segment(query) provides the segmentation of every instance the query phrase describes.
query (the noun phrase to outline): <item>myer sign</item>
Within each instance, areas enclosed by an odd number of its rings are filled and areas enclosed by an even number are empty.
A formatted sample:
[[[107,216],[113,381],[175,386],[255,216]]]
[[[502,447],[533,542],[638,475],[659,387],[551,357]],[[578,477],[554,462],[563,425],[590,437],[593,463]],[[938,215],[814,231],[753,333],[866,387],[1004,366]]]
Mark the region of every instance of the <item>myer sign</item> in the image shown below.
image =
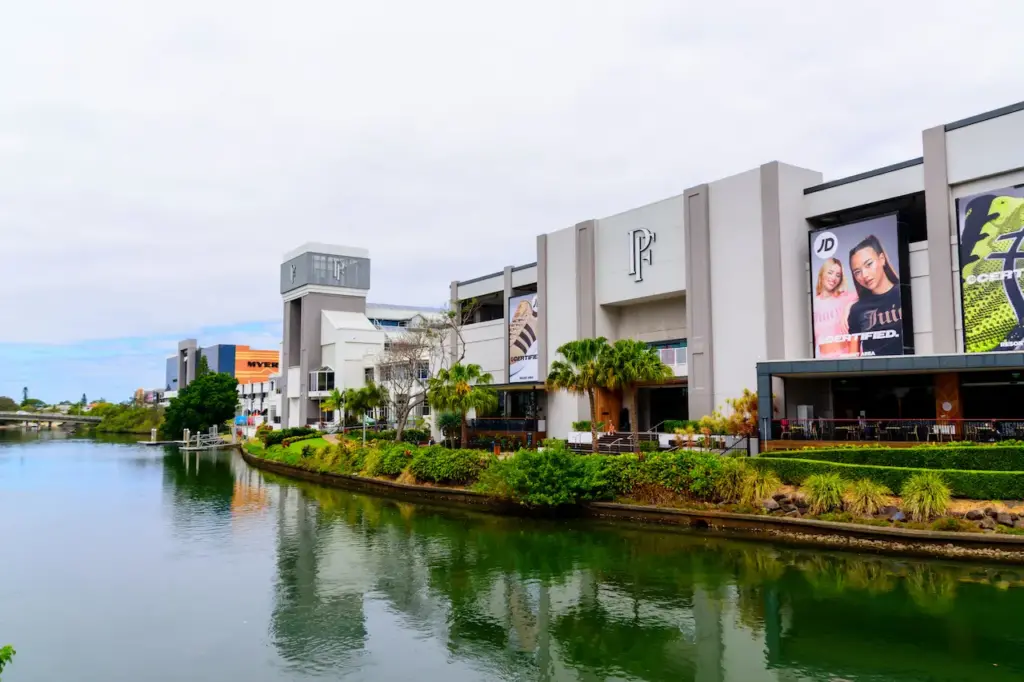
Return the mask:
[[[656,234],[648,228],[640,228],[627,231],[630,243],[629,253],[630,265],[629,275],[633,276],[635,282],[643,282],[643,267],[645,263],[649,265],[653,264],[651,248],[656,239]]]

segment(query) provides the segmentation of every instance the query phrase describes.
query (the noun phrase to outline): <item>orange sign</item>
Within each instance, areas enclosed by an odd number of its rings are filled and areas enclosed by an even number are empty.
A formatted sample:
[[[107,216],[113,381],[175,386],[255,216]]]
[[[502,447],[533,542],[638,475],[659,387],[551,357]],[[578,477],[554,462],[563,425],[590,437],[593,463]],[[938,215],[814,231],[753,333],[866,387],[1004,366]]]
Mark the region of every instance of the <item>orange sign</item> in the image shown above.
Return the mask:
[[[235,350],[235,376],[240,384],[252,383],[266,381],[271,375],[279,373],[279,351],[259,350],[254,350],[246,346],[238,345]]]

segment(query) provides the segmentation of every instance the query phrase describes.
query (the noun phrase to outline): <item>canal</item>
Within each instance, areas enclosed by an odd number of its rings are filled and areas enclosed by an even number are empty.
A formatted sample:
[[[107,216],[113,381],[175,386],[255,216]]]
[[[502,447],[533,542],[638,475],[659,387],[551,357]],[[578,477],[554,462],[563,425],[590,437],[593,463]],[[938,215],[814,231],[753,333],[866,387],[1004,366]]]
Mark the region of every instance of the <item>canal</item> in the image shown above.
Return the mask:
[[[294,482],[253,470],[232,452],[187,457],[173,450],[0,431],[0,645],[11,642],[19,652],[2,682],[105,682],[338,680],[478,682],[482,680],[608,680],[754,682],[762,680],[995,681],[1024,679],[1024,571],[1011,567],[917,561],[796,549],[711,536],[577,521],[532,521],[418,506]]]

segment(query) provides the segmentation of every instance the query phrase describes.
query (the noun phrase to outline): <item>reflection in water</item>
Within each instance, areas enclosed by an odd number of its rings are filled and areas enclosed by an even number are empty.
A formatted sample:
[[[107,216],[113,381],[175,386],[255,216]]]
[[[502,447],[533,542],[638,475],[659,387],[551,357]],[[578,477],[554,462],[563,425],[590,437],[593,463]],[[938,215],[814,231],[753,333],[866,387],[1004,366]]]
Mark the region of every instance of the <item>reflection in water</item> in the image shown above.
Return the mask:
[[[17,643],[20,653],[11,679],[99,681],[241,679],[251,682],[316,679],[478,682],[482,680],[621,680],[727,682],[847,680],[1024,680],[1024,648],[1018,622],[1024,607],[1024,574],[1014,567],[918,561],[780,547],[701,534],[589,522],[516,519],[408,504],[300,483],[253,470],[229,452],[192,454],[115,443],[0,442],[0,638]],[[109,656],[109,641],[119,641],[119,656]]]
[[[813,679],[822,675],[883,679],[1018,679],[1024,672],[1024,655],[1013,622],[1024,602],[1018,571],[781,548],[698,535],[572,522],[540,522],[430,509],[267,477],[292,495],[289,507],[281,503],[281,588],[276,614],[308,611],[309,620],[275,617],[274,631],[287,656],[325,661],[321,649],[353,655],[367,635],[360,606],[363,599],[383,600],[411,626],[443,640],[448,652],[497,678],[552,679],[712,680]],[[349,593],[333,594],[328,566],[344,574]]]

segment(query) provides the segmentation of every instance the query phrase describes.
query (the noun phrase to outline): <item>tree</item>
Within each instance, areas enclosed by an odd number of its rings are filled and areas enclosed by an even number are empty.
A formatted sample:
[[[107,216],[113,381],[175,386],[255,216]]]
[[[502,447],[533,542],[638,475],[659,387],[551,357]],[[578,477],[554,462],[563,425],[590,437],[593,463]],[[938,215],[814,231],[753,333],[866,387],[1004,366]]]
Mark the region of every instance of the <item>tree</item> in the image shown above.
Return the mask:
[[[84,392],[81,397],[80,406],[84,408],[88,403],[87,402],[86,394]]]
[[[467,413],[472,409],[479,411],[491,409],[497,406],[497,397],[495,391],[487,386],[493,382],[492,375],[484,372],[479,365],[457,363],[448,368],[442,368],[429,382],[428,393],[431,406],[437,409],[457,412],[461,419],[461,434],[460,439],[462,447],[466,447],[468,443],[468,432]]]
[[[27,398],[21,403],[21,408],[32,411],[41,409],[41,408],[45,407],[45,402],[40,399],[34,398]]]
[[[12,661],[16,653],[15,649],[10,645],[6,645],[1,647],[0,648],[0,672],[3,672],[4,668]]]
[[[23,403],[27,402],[29,398],[29,390],[27,386],[23,388]]]
[[[0,411],[5,412],[16,412],[19,408],[19,404],[11,398],[6,396],[0,396]]]
[[[726,418],[726,429],[730,434],[750,437],[758,434],[758,396],[756,392],[752,392],[748,389],[744,389],[743,394],[738,398],[732,398],[725,400],[732,409],[732,413]]]
[[[322,403],[321,407],[322,411],[339,412],[345,409],[345,395],[340,389],[336,388],[331,390],[328,396]],[[342,419],[342,426],[344,426],[344,420]]]
[[[604,385],[610,388],[621,388],[629,393],[632,439],[635,448],[639,449],[638,400],[638,385],[642,383],[661,383],[673,376],[673,370],[662,362],[657,351],[644,342],[633,339],[620,339],[613,344],[602,362],[602,372],[604,376]]]
[[[211,373],[206,355],[200,353],[195,375],[196,379]]]
[[[178,392],[177,397],[173,398],[166,410],[162,428],[163,438],[170,439],[180,438],[184,430],[188,429],[193,433],[205,431],[211,426],[223,424],[234,417],[238,405],[237,379],[226,373],[208,373],[196,379]]]
[[[386,404],[386,393],[383,389],[372,382],[359,389],[347,389],[343,395],[345,408],[360,415],[363,428],[363,439],[365,444],[366,421],[368,414],[377,408]]]
[[[564,390],[575,395],[586,395],[589,401],[591,420],[592,450],[598,453],[596,389],[603,386],[604,376],[601,363],[606,360],[611,348],[604,336],[592,339],[583,339],[566,343],[556,350],[565,360],[554,360],[548,373],[547,385],[550,390]]]

